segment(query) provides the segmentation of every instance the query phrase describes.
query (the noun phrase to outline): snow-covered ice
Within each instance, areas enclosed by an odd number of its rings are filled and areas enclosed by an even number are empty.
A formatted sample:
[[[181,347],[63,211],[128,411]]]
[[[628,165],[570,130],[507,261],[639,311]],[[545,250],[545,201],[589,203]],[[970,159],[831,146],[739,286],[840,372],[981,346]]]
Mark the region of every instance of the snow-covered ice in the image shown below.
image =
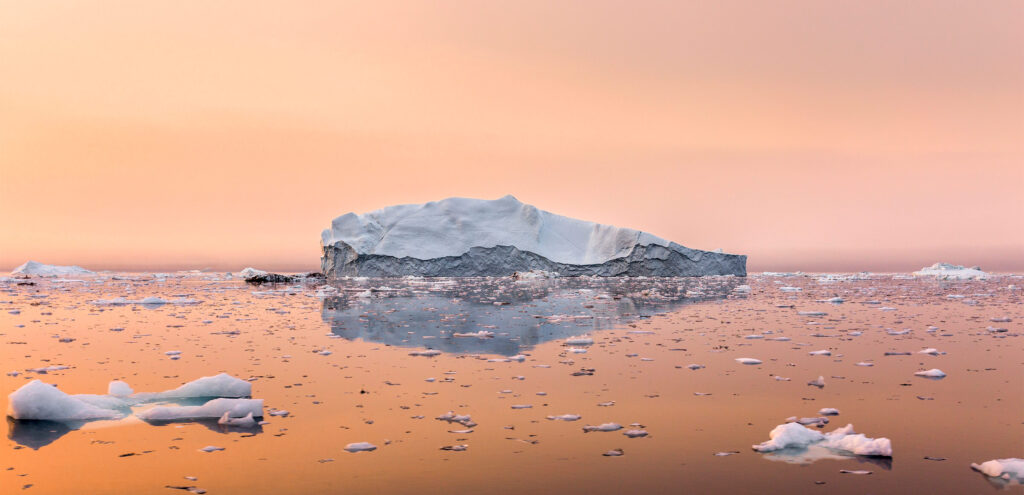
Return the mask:
[[[847,452],[857,455],[874,456],[892,456],[891,441],[887,438],[870,438],[854,432],[852,423],[825,434],[808,428],[796,422],[792,422],[777,426],[769,434],[770,440],[751,447],[757,452],[769,452],[793,448],[806,448],[812,445],[819,445],[833,450]]]

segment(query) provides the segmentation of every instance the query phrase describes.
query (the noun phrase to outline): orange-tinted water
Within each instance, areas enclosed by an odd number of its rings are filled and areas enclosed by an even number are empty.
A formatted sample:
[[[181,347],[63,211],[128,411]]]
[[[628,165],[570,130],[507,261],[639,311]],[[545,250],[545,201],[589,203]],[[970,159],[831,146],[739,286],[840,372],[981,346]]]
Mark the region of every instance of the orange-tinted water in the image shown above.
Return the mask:
[[[969,469],[969,463],[1024,455],[1024,349],[1021,324],[1020,277],[956,283],[874,276],[870,280],[820,281],[817,276],[693,280],[351,281],[339,283],[340,292],[316,295],[317,285],[256,287],[195,273],[159,281],[97,279],[83,283],[36,280],[36,286],[6,282],[0,300],[0,372],[21,371],[18,376],[0,375],[0,407],[7,408],[7,394],[37,377],[69,393],[105,393],[109,380],[124,379],[137,391],[161,391],[219,371],[253,381],[253,396],[290,415],[265,417],[266,424],[256,431],[227,431],[208,421],[152,425],[133,418],[68,426],[7,420],[7,441],[0,451],[0,493],[79,493],[178,493],[164,486],[196,486],[210,493],[680,493],[984,493],[1003,486]],[[860,433],[893,440],[892,461],[845,456],[801,464],[750,450],[789,416],[812,417],[824,406],[841,410],[824,431],[852,422]],[[190,297],[198,305],[98,306],[89,301],[119,297]],[[611,422],[642,425],[649,437],[628,439],[621,431],[584,433],[581,427]],[[464,426],[433,419],[449,410],[473,416],[473,433],[449,433]],[[595,340],[586,353],[571,353],[564,338],[586,332]],[[913,376],[915,370],[941,368],[949,376],[939,381]],[[373,452],[347,453],[345,444],[367,441],[379,447]],[[25,369],[65,364],[71,368],[39,375]],[[409,355],[428,347],[444,351],[435,358]],[[576,422],[545,420],[545,416],[581,414]],[[493,337],[451,337],[481,330],[495,333]],[[760,358],[762,365],[739,365],[737,357]],[[464,452],[442,451],[441,446],[468,444]],[[873,471],[867,476],[840,474],[839,469]],[[208,444],[226,448],[213,454],[197,451]],[[750,333],[792,340],[745,339]],[[808,355],[819,348],[832,350],[832,357]],[[825,388],[805,385],[822,374]],[[622,457],[601,456],[616,447],[625,451]],[[946,355],[916,354],[933,346]],[[908,351],[912,356],[884,356],[885,351]],[[181,350],[179,361],[164,355],[167,350]],[[823,311],[825,316],[800,316],[800,311]],[[843,304],[816,302],[839,295]],[[525,361],[501,361],[522,352]],[[586,367],[593,375],[572,375]]]

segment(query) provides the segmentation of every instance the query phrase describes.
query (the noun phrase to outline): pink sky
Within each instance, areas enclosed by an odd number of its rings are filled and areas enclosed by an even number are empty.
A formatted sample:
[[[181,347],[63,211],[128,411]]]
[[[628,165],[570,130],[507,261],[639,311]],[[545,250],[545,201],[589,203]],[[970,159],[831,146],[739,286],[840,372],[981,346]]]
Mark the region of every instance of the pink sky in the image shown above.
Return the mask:
[[[939,260],[997,271],[1024,271],[1024,3],[1016,1],[708,2],[513,1],[507,2],[62,1],[0,2],[0,268],[9,269],[29,259],[101,269],[241,268],[249,265],[278,270],[317,269],[319,232],[341,213],[456,196],[495,198],[508,194],[555,213],[645,230],[691,247],[748,254],[750,270],[913,270]]]

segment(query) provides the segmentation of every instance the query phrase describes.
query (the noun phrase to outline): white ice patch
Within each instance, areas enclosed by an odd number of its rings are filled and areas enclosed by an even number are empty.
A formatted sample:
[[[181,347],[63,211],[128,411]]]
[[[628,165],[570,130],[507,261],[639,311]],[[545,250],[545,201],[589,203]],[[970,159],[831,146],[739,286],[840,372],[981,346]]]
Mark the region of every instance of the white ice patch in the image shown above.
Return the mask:
[[[141,393],[134,395],[136,399],[147,401],[173,399],[215,397],[238,398],[251,396],[252,388],[251,383],[224,373],[215,376],[203,377],[183,385],[173,390],[157,393]]]
[[[758,359],[752,358],[736,358],[735,360],[740,363],[746,365],[757,365],[762,364],[762,361]]]
[[[134,393],[134,390],[125,382],[118,380],[113,380],[108,385],[108,395],[119,397],[123,397],[131,395]]]
[[[591,425],[587,425],[582,428],[585,433],[594,431],[607,432],[615,431],[619,430],[623,428],[622,426],[616,423],[605,423],[597,426]]]
[[[946,373],[936,368],[928,370],[918,371],[914,373],[917,376],[925,377],[930,378],[943,378],[948,375]]]

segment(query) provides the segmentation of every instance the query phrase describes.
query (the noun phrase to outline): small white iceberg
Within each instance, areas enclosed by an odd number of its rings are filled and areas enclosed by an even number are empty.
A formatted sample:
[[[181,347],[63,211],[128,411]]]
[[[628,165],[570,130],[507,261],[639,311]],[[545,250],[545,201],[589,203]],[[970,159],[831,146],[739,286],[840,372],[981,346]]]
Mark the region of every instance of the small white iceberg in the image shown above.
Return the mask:
[[[914,375],[929,378],[943,378],[947,376],[946,373],[939,369],[933,368],[934,369],[919,371],[915,372]]]
[[[348,443],[344,449],[345,450],[352,453],[360,452],[373,451],[377,449],[377,446],[367,442]]]
[[[856,455],[892,457],[891,441],[887,438],[870,438],[854,432],[852,423],[825,434],[808,428],[798,423],[793,422],[777,426],[769,434],[770,440],[751,447],[757,452],[771,452],[786,449],[805,449],[813,445]]]
[[[758,359],[752,358],[736,358],[735,360],[741,364],[748,365],[757,365],[762,364],[762,361]]]
[[[1008,481],[1015,481],[1018,483],[1024,483],[1024,459],[1014,458],[1006,458],[987,461],[980,464],[972,463],[971,468],[989,477],[998,478]]]

